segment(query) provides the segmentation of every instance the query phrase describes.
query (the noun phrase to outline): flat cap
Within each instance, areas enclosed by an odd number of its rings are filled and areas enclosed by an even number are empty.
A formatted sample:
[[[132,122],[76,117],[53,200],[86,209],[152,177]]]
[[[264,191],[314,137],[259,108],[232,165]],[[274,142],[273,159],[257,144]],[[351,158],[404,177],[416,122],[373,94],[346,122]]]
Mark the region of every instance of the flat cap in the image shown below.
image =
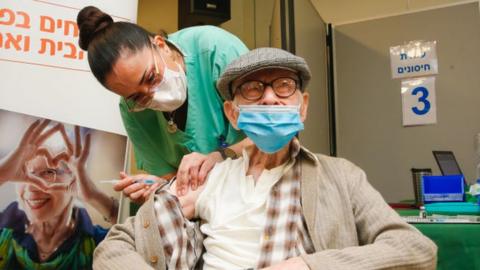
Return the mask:
[[[310,70],[305,60],[301,57],[296,56],[287,51],[276,48],[256,48],[234,60],[229,64],[221,75],[217,82],[217,87],[225,100],[229,100],[233,99],[230,88],[231,84],[234,80],[259,70],[273,68],[284,68],[296,71],[301,81],[301,90],[304,91],[311,77]]]

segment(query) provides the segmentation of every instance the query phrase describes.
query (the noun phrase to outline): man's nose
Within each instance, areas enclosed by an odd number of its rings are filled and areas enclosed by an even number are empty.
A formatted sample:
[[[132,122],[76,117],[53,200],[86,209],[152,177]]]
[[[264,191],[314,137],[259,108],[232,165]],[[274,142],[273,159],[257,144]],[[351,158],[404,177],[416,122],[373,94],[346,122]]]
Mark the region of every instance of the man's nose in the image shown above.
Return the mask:
[[[264,91],[264,93],[259,103],[259,104],[264,105],[279,105],[280,103],[279,97],[276,95],[272,87],[273,86],[267,85]]]

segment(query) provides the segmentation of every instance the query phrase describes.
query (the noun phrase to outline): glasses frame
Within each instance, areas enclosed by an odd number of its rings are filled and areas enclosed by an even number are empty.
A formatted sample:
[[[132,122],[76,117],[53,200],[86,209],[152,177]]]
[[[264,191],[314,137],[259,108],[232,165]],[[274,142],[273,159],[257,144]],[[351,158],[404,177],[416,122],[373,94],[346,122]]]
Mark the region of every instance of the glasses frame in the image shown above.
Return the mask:
[[[129,97],[130,98],[125,98],[125,103],[128,111],[131,112],[137,112],[142,110],[146,108],[144,107],[148,107],[149,103],[144,104],[142,105],[138,105],[135,100],[131,100],[133,99]],[[157,78],[160,77],[160,73],[159,68],[157,63],[157,59],[154,52],[155,48],[154,49],[155,44],[152,43],[151,50],[152,56],[154,61],[155,75]],[[131,107],[132,106],[128,103],[132,103],[133,102],[136,104]],[[163,80],[163,76],[161,81],[160,79],[159,82],[160,84],[162,80]],[[141,95],[146,95],[142,93],[141,93]],[[154,83],[155,86],[157,83]],[[150,90],[149,93],[151,92]]]
[[[233,90],[232,96],[233,96],[238,92],[239,92],[241,96],[245,99],[249,101],[256,101],[260,100],[264,97],[267,87],[271,87],[276,96],[280,98],[288,98],[294,94],[301,86],[300,84],[300,80],[289,77],[280,77],[273,80],[268,83],[263,81],[257,80],[249,80],[242,83]],[[273,85],[279,80],[283,80],[281,79],[287,79],[292,80],[295,84],[294,88],[290,94],[286,95],[279,95]],[[252,83],[253,82],[257,82],[261,84],[263,86],[262,93],[258,98],[250,98],[245,95],[242,86],[243,86],[248,83]]]
[[[49,183],[58,183],[57,181],[57,177],[61,177],[67,173],[68,172],[64,169],[58,168],[51,168],[47,167],[39,170],[35,170],[31,172],[33,174],[37,177]],[[53,179],[48,179],[46,175],[51,172],[53,172]],[[69,182],[71,182],[71,179],[69,179]]]

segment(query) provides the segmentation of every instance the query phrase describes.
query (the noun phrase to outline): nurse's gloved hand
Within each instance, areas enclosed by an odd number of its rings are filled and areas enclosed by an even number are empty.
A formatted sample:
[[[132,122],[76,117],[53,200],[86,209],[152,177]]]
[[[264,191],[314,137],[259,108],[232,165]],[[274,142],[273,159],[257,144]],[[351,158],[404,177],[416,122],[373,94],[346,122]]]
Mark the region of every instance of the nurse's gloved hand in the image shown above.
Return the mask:
[[[182,158],[177,174],[176,182],[177,186],[176,188],[177,196],[182,196],[186,194],[190,185],[192,190],[196,190],[198,186],[203,185],[208,174],[215,164],[224,160],[218,150],[207,155],[195,152],[186,155]]]
[[[128,197],[136,203],[141,204],[147,200],[150,194],[154,193],[157,188],[166,183],[165,179],[153,175],[141,174],[133,175],[129,175],[124,172],[120,172],[120,181],[113,186],[114,190],[119,191],[123,191],[124,195]]]

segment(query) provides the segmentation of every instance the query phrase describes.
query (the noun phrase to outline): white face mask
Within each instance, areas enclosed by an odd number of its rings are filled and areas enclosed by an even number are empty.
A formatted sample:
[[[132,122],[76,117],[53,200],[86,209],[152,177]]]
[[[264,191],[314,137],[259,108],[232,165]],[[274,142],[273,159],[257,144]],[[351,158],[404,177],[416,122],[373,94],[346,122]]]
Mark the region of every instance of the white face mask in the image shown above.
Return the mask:
[[[171,112],[179,108],[185,101],[187,97],[187,81],[185,73],[181,66],[177,64],[179,71],[175,71],[168,68],[162,56],[160,54],[164,67],[164,73],[161,81],[150,89],[150,93],[153,93],[153,97],[144,104],[126,99],[128,109],[132,112],[137,112],[142,111],[148,108],[154,110],[167,112]],[[153,55],[155,66],[155,70],[158,75],[159,72],[155,55],[154,53]]]
[[[157,85],[153,89],[154,95],[151,101],[148,105],[147,108],[159,111],[171,112],[177,109],[185,102],[187,95],[187,83],[185,74],[180,66],[178,64],[179,71],[177,72],[170,69],[165,66],[163,77],[162,81]]]
[[[181,66],[177,64],[179,71],[174,71],[168,68],[162,56],[161,57],[162,61],[164,65],[164,72],[163,77],[161,82],[153,88],[154,95],[151,101],[147,106],[147,108],[159,111],[171,112],[177,109],[185,102],[187,95],[187,82],[185,73],[181,67]]]

